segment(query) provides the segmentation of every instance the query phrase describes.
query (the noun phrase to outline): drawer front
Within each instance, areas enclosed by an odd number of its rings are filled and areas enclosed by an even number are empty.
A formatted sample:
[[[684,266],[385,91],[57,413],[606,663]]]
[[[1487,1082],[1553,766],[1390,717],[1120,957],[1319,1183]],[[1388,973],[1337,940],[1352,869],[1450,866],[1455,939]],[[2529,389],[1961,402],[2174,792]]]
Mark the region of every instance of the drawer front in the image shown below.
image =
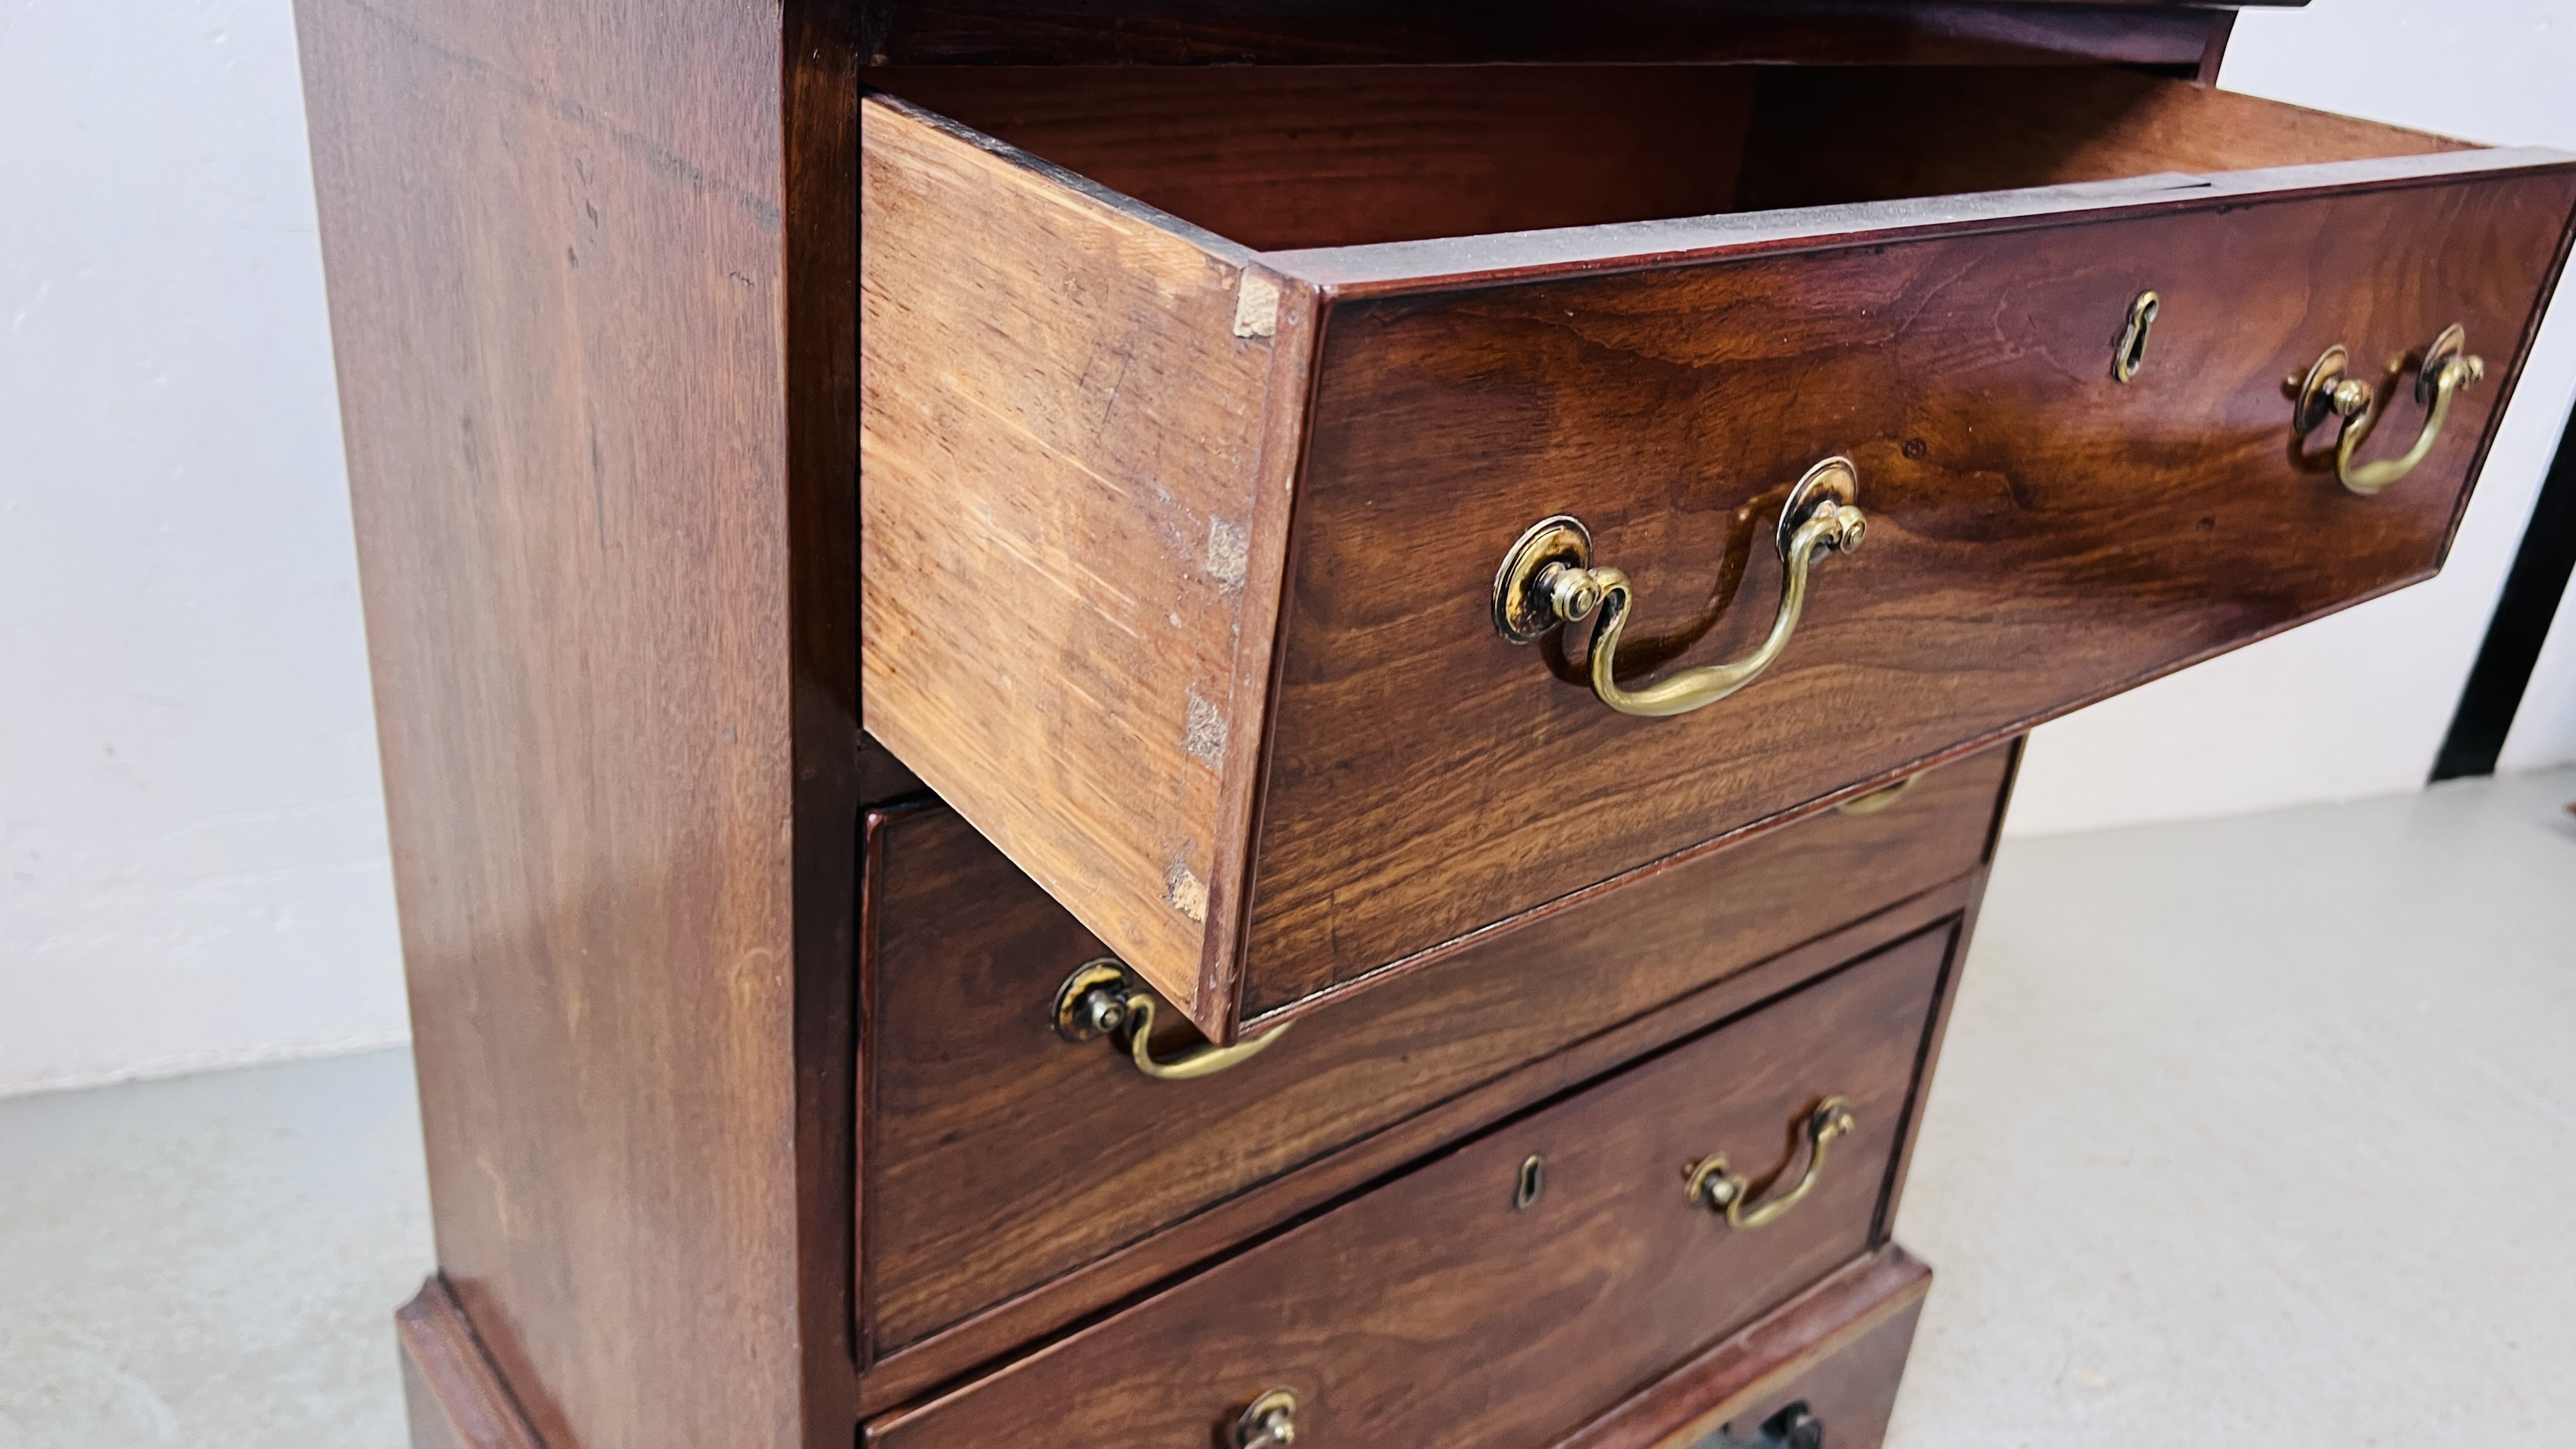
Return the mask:
[[[1828,813],[1677,867],[1320,1011],[1242,1065],[1197,1081],[1152,1081],[1108,1040],[1068,1044],[1054,1027],[1059,986],[1102,946],[958,817],[935,807],[880,816],[869,837],[867,978],[872,1136],[867,1153],[866,1295],[881,1355],[1480,1082],[1979,866],[1999,807],[2011,751],[1999,749],[1928,773],[1882,808]],[[1184,1028],[1166,1053],[1195,1045]]]
[[[2194,203],[2076,225],[2045,215],[1914,236],[1902,228],[1744,249],[1691,265],[1371,298],[1359,280],[1326,317],[1283,623],[1279,682],[1249,927],[1248,1021],[1561,894],[1970,741],[2011,730],[2435,571],[2558,255],[2572,195],[2567,174],[2545,170],[2333,193]],[[1669,719],[1615,713],[1586,682],[1591,620],[1520,645],[1498,635],[1492,601],[1498,566],[1525,528],[1564,513],[1589,527],[1593,564],[1625,571],[1634,600],[1618,655],[1624,686],[1748,654],[1773,626],[1784,572],[1773,538],[1785,488],[1835,454],[1853,462],[1866,537],[1816,563],[1804,609],[1775,663],[1739,693]],[[2489,372],[2456,399],[2421,465],[2373,497],[2337,482],[2332,418],[2300,439],[2286,383],[2341,344],[2388,405],[2360,460],[2401,454],[2427,422],[2413,379],[2379,367],[2455,324]],[[2114,378],[2114,350],[2136,298],[2161,297],[2135,377]]]
[[[1482,1449],[1554,1441],[1870,1248],[1879,1233],[1955,931],[1946,925],[1914,937],[1478,1140],[971,1386],[872,1424],[868,1442],[892,1449],[968,1449],[1035,1441],[1201,1449],[1268,1390],[1293,1392],[1298,1445]],[[1798,1180],[1813,1187],[1773,1222],[1734,1228],[1685,1193],[1689,1169],[1717,1153],[1754,1184],[1747,1201],[1778,1203]],[[1801,1144],[1801,1130],[1829,1094],[1843,1097],[1852,1123],[1818,1166]]]
[[[1554,1449],[1794,1449],[1873,1449],[1884,1439],[1923,1303],[1931,1286],[1931,1270],[1890,1243],[1846,1267],[1733,1337],[1700,1355],[1558,1444]]]
[[[948,116],[878,93],[863,100],[861,661],[865,726],[1205,1033],[1230,1042],[1489,927],[2432,572],[2553,279],[2576,191],[2576,157],[2494,150],[2107,68],[1816,70],[1716,66],[1524,80],[1379,67],[1195,77],[1156,67],[916,74]],[[1746,654],[1787,611],[1774,523],[1788,485],[1834,456],[1851,459],[1865,540],[1817,565],[1803,613],[1746,691],[1676,720],[1614,714],[1587,686],[1588,621],[1519,645],[1496,636],[1493,580],[1522,530],[1564,513],[1588,526],[1594,565],[1624,571],[1626,636],[1604,693]],[[2367,499],[2337,484],[2332,413],[2296,429],[2285,385],[2338,346],[2384,408],[2328,390],[2378,426],[2351,464],[2389,463],[2428,425],[2416,372],[2381,367],[2457,323],[2487,376],[2458,395],[2409,477]]]
[[[1706,1415],[1716,1423],[1665,1437],[1654,1449],[1877,1449],[1886,1436],[1922,1304],[1920,1296],[1868,1323],[1847,1340],[1819,1350]]]

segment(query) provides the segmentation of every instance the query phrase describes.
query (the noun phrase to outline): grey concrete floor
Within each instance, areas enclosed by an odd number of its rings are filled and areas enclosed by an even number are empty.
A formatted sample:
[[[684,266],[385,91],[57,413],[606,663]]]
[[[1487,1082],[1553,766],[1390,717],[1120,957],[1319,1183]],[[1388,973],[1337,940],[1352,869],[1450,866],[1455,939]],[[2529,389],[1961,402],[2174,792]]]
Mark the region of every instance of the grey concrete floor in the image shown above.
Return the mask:
[[[405,1441],[390,1310],[416,1290],[433,1259],[410,1055],[397,1050],[0,1101],[0,1449],[398,1449]]]
[[[2293,1449],[2576,1444],[2576,1248],[2560,1222],[2576,1186],[2576,825],[2576,770],[2224,821],[2007,842],[1967,971],[1898,1232],[1940,1270],[1890,1442],[1897,1449],[2053,1449],[2198,1443]],[[0,1102],[0,1449],[397,1449],[402,1434],[389,1309],[412,1291],[431,1258],[407,1057],[391,1052]]]
[[[1940,1066],[1897,1235],[1938,1270],[1890,1440],[1893,1449],[2082,1449],[2171,1444],[2361,1447],[2576,1445],[2576,1241],[2565,1220],[2576,1191],[2576,818],[2576,770],[2443,785],[2422,794],[2204,823],[2011,841],[2000,855]]]

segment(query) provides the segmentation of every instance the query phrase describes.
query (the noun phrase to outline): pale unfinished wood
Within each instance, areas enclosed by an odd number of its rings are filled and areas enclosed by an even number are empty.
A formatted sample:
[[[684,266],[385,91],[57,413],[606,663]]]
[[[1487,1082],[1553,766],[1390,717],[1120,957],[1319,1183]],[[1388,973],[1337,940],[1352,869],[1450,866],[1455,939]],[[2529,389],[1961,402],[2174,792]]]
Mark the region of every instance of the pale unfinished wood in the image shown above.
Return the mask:
[[[1250,255],[879,96],[862,102],[862,667],[865,722],[871,732],[1177,1006],[1213,1032],[1227,1027],[1249,805],[1261,733],[1311,309],[1309,294],[1246,268]]]

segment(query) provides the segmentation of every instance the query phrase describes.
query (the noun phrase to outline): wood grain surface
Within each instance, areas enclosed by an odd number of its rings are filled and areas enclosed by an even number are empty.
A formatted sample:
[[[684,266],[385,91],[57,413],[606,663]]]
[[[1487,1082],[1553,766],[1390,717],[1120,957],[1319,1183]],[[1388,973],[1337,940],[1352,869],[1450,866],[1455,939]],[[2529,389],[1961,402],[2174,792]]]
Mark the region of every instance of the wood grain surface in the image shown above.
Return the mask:
[[[1820,934],[1978,868],[1998,809],[2008,752],[1997,750],[1931,773],[1883,812],[1824,815],[1694,862],[1321,1012],[1251,1062],[1208,1080],[1170,1084],[1147,1079],[1107,1043],[1068,1045],[1053,1032],[1049,1009],[1065,976],[1101,951],[1099,943],[951,812],[929,808],[884,815],[871,824],[868,976],[874,1026],[868,1068],[875,1123],[869,1162],[868,1306],[881,1355],[1523,1063],[1594,1034]],[[1832,914],[1796,904],[1817,890],[1831,891]]]
[[[1932,1271],[1891,1244],[1845,1267],[1797,1299],[1689,1362],[1558,1445],[1556,1449],[1730,1449],[1761,1445],[1764,1422],[1793,1403],[1804,1403],[1823,1426],[1827,1449],[1876,1449],[1885,1436],[1920,1311],[1931,1287]]]
[[[1948,930],[1911,939],[1483,1138],[1037,1354],[925,1406],[872,1421],[866,1442],[895,1449],[1004,1445],[1049,1437],[1071,1443],[1199,1444],[1271,1386],[1298,1392],[1300,1441],[1421,1447],[1535,1444],[1563,1435],[1870,1248],[1930,1011],[1950,956]],[[1724,1149],[1760,1179],[1784,1163],[1795,1124],[1826,1093],[1848,1095],[1859,1127],[1836,1145],[1814,1192],[1781,1220],[1756,1231],[1735,1230],[1684,1197],[1681,1174],[1697,1157]],[[1513,1202],[1522,1162],[1533,1154],[1546,1161],[1546,1189],[1525,1211]]]
[[[2094,61],[2195,68],[2233,12],[2165,0],[1965,0],[1512,0],[1508,3],[1418,3],[1395,8],[1365,0],[1158,0],[1108,9],[1058,0],[861,0],[869,53],[882,63],[1016,65],[1484,64],[1714,62],[1834,65],[1862,63],[2042,65]],[[2305,0],[2253,0],[2258,4],[2301,4]]]
[[[1552,65],[1539,67],[926,67],[869,72],[872,83],[1253,249],[1321,247],[1699,214],[1730,209],[1758,72],[1749,67]]]
[[[496,1371],[446,1284],[434,1276],[395,1314],[412,1449],[545,1449]]]
[[[976,238],[976,267],[1019,281],[963,286],[935,246],[893,247],[879,357],[884,563],[871,569],[869,711],[880,736],[1210,1036],[1305,1010],[1320,994],[1457,947],[1476,931],[2424,575],[2436,565],[2566,229],[2563,158],[2458,150],[2459,142],[2111,70],[931,69],[878,73],[1087,175],[1087,182],[895,102],[879,103],[887,213]],[[1854,454],[1878,528],[1868,558],[1834,561],[1786,662],[1724,715],[1653,724],[1613,717],[1584,696],[1575,642],[1515,653],[1481,627],[1501,548],[1529,521],[1582,511],[1644,588],[1637,671],[1742,649],[1767,624],[1776,563],[1751,547],[1756,517],[1808,463]],[[1153,452],[1166,427],[1229,418],[1236,454],[1280,470],[1298,451],[1293,395],[1308,385],[1282,352],[1273,370],[1139,378],[1170,396],[1076,437],[1097,333],[1143,326],[1156,347],[1196,346],[1224,310],[1228,266],[1272,266],[1326,310],[1299,473],[1291,570],[1275,643],[1260,628],[1257,578],[1237,603],[1188,606],[1191,499],[1244,484],[1206,451]],[[2450,437],[2403,499],[2355,510],[2292,445],[2280,381],[2334,341],[2388,356],[2465,321],[2500,375],[2455,416]],[[1100,285],[1203,286],[1203,324],[1058,302],[1030,277],[1098,269]],[[2146,378],[2125,389],[2109,380],[2108,349],[2130,297],[2167,291]],[[1100,587],[1121,526],[1179,546]],[[1292,550],[1277,509],[1249,534],[1253,575]],[[1040,320],[1007,334],[971,325],[996,296]],[[1798,203],[1815,209],[1620,221],[1670,211]],[[1249,742],[1270,710],[1258,796],[1250,794]],[[934,385],[899,359],[957,359]]]
[[[302,0],[299,29],[440,1262],[483,1346],[550,1449],[846,1445],[850,1424],[846,1177],[848,1066],[827,1015],[799,1032],[800,990],[847,980],[851,760],[849,628],[809,614],[847,565],[847,438],[834,416],[830,329],[852,312],[814,268],[847,265],[847,226],[788,212],[819,193],[787,163],[832,164],[833,123],[803,116],[793,143],[780,12],[684,0],[497,6],[450,0]],[[847,62],[797,61],[797,106],[848,95]]]
[[[858,218],[849,193],[858,162],[856,51],[852,17],[838,0],[798,0],[783,7],[783,302],[790,696],[794,809],[792,856],[800,1379],[807,1432],[824,1436],[855,1417],[855,1245],[846,1229],[855,1211],[855,959],[858,933],[859,805],[870,789],[894,783],[874,769],[859,726],[858,525]]]
[[[1747,141],[1747,159],[1735,210],[1888,200],[2117,179],[2156,172],[2209,173],[2473,150],[2472,143],[2124,70],[1867,67],[1834,71],[1775,69],[1764,72]]]
[[[1302,66],[1281,68],[961,66],[873,69],[870,83],[1256,250],[1293,250],[2108,180],[2161,171],[2226,171],[2474,149],[2473,144],[2125,70],[2099,68],[1595,66]]]
[[[1475,1136],[1495,1123],[1533,1109],[1858,959],[1935,927],[1962,931],[1982,892],[1987,872],[1982,870],[1913,897],[1459,1094],[1284,1174],[1254,1191],[1238,1194],[871,1364],[860,1383],[863,1412],[869,1416],[910,1403],[1091,1318],[1183,1280],[1251,1243]]]
[[[2161,205],[2135,216],[2067,192],[2055,217],[1767,244],[1740,258],[1334,302],[1327,323],[1299,515],[1252,906],[1249,1020],[1565,893],[1579,873],[1604,881],[1740,825],[2041,719],[2434,571],[2561,256],[2576,180],[2563,162],[2355,191]],[[1779,564],[1759,547],[1731,607],[1712,612],[1712,593],[1743,509],[1837,452],[1854,458],[1872,531],[1862,551],[1824,563],[1798,634],[1767,678],[1709,710],[1664,721],[1614,715],[1580,683],[1581,638],[1518,648],[1494,636],[1486,605],[1497,560],[1529,522],[1572,511],[1638,587],[1639,660],[1691,664],[1741,653],[1770,621]],[[2316,442],[2294,447],[2286,378],[2341,341],[2375,369],[2456,320],[2491,366],[2418,474],[2374,499],[2346,492]],[[2149,287],[2164,295],[2145,371],[2128,387],[2110,380],[2110,350],[2131,299]],[[2403,447],[2421,413],[2403,399],[2373,449]],[[2330,187],[2337,167],[2258,173]]]
[[[1229,1027],[1243,869],[1304,384],[1310,302],[1248,271],[1249,254],[873,94],[862,103],[862,657],[865,727],[1187,1014],[1219,1032]]]

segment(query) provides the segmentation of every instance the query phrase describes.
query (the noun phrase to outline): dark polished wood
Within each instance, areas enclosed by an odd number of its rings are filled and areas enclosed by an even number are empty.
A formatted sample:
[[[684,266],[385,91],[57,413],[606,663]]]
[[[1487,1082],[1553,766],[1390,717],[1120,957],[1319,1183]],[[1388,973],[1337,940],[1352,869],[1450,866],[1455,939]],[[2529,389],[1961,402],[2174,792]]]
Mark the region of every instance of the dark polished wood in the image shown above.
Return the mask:
[[[867,71],[869,83],[1247,247],[1267,251],[1336,247],[2120,179],[2157,171],[2214,172],[2477,149],[2473,144],[2128,71],[1947,67],[1552,66],[1326,66],[1247,70],[1133,67],[902,67]]]
[[[858,217],[848,192],[858,161],[856,39],[847,7],[832,0],[796,0],[784,7],[783,343],[785,350],[786,544],[793,783],[792,870],[798,1325],[805,1432],[827,1439],[854,1411],[855,1244],[846,1230],[856,1211],[858,1121],[855,1116],[857,895],[859,805],[899,782],[860,733],[858,591]]]
[[[847,209],[853,79],[828,17],[678,0],[471,5],[455,0],[302,0],[299,31],[440,1261],[458,1306],[550,1449],[846,1445],[851,1423],[848,974],[855,828],[851,515],[853,247]]]
[[[1276,276],[1316,357],[1311,377],[1218,352],[1158,411],[1120,411],[1049,446],[1100,462],[1039,488],[1025,437],[958,402],[935,449],[901,407],[881,408],[896,553],[938,565],[874,571],[910,652],[869,704],[871,728],[1211,1037],[1231,1041],[1671,855],[1775,824],[2216,652],[2430,573],[2555,271],[2576,171],[2558,152],[2500,152],[2150,76],[2097,69],[1547,71],[1539,81],[1473,68],[1075,69],[881,72],[955,114],[884,100],[885,149],[974,183],[898,216],[919,258],[972,234],[973,267],[926,261],[886,295],[944,317],[949,399],[1019,397],[1080,359],[1210,347],[1215,315],[1175,322],[1213,278]],[[1572,640],[1515,650],[1486,624],[1494,566],[1523,526],[1574,509],[1642,588],[1633,672],[1739,653],[1769,625],[1778,564],[1755,541],[1790,480],[1832,452],[1857,459],[1874,536],[1864,556],[1830,562],[1787,658],[1739,700],[1683,721],[1633,721],[1588,698]],[[1123,578],[1202,532],[1194,507],[1256,511],[1240,473],[1201,476],[1196,454],[1145,489],[1101,440],[1196,413],[1304,430],[1278,635],[1136,588],[1067,590],[1064,579]],[[2358,507],[2292,437],[2282,382],[2335,340],[2388,356],[2454,320],[2500,374],[2455,407],[2449,438],[2405,490]],[[1146,768],[1228,649],[1235,669],[1268,648],[1276,682],[1208,708],[1208,765]],[[1055,368],[994,364],[979,310],[1006,293],[1033,319],[1011,342],[1113,325],[1141,351],[1093,338]],[[2132,297],[2168,292],[2141,379],[2115,383],[2108,351]],[[1048,772],[1014,776],[995,720],[1050,733]],[[1268,710],[1257,803],[1234,793],[1255,702]],[[1059,310],[1053,274],[1111,298],[1151,282],[1156,302]],[[1114,743],[1064,725],[1067,691],[1101,701]],[[1225,454],[1238,470],[1294,450],[1274,430]],[[1048,438],[1088,413],[1027,403]],[[1074,219],[1132,238],[1123,251],[1080,240]],[[1151,526],[1084,522],[1103,497]],[[999,224],[1053,195],[1047,230]],[[1274,566],[1268,525],[1251,532],[1258,574]]]
[[[412,1449],[544,1449],[443,1280],[433,1276],[395,1316]]]
[[[1158,1285],[1169,1285],[1269,1232],[1386,1179],[1411,1164],[1698,1032],[1784,995],[1833,968],[1939,926],[1956,929],[1963,951],[1986,877],[1982,871],[1855,922],[1658,1009],[1458,1095],[1266,1184],[1181,1220],[1172,1226],[872,1364],[861,1383],[863,1413],[898,1406]],[[1917,1113],[1900,1156],[1910,1151]]]
[[[1575,1429],[1651,1380],[1656,1368],[1692,1356],[1877,1244],[1878,1221],[1935,998],[1944,989],[1954,932],[1940,929],[1910,939],[1479,1140],[952,1395],[871,1423],[866,1443],[889,1449],[974,1449],[1046,1438],[1077,1444],[1202,1444],[1266,1388],[1296,1391],[1300,1441],[1465,1448],[1544,1443]],[[1847,1096],[1858,1127],[1834,1146],[1812,1192],[1783,1218],[1757,1230],[1732,1229],[1684,1195],[1683,1170],[1721,1149],[1759,1183],[1804,1172],[1794,1129],[1825,1094]],[[1545,1189],[1525,1209],[1514,1188],[1529,1156],[1545,1161]]]
[[[1875,1449],[1884,1439],[1915,1328],[1933,1276],[1928,1268],[1891,1244],[1842,1269],[1797,1299],[1682,1366],[1563,1442],[1556,1449],[1757,1449],[1766,1421],[1800,1403],[1823,1427],[1826,1449]]]
[[[862,805],[876,805],[922,793],[926,787],[905,767],[873,739],[862,734],[859,741],[857,797]]]
[[[1825,815],[1708,856],[1316,1014],[1254,1060],[1208,1080],[1174,1083],[1146,1079],[1109,1041],[1069,1045],[1053,1029],[1051,1011],[1061,982],[1104,948],[951,812],[930,806],[871,818],[866,976],[874,1023],[867,1077],[876,1127],[868,1158],[869,1312],[880,1356],[1468,1088],[1796,946],[1841,920],[1865,916],[1978,869],[1999,807],[2008,752],[1996,751],[1930,773],[1881,812]],[[1168,1055],[1198,1041],[1184,1023],[1164,1035]],[[1802,902],[1830,891],[1837,917],[1818,916]]]
[[[442,1270],[397,1317],[417,1449],[1207,1444],[1263,1388],[1299,1389],[1303,1443],[1713,1449],[1803,1399],[1842,1449],[1880,1438],[1929,1274],[1888,1241],[2027,724],[2435,568],[2564,252],[2576,168],[2184,84],[2214,75],[2233,11],[2157,0],[1638,0],[1389,7],[1352,0],[794,0],[763,10],[684,0],[299,0],[299,19]],[[1700,717],[1612,718],[1579,686],[1580,640],[1512,650],[1481,628],[1499,550],[1539,512],[1578,511],[1641,588],[1636,670],[1713,659],[1768,620],[1775,485],[1827,450],[1857,458],[1873,537],[1828,565],[1776,675]],[[2288,435],[2279,379],[2337,340],[2370,365],[2460,319],[2490,366],[2429,465],[2380,499],[2352,499]],[[1114,947],[1212,1036],[1295,1025],[1265,1056],[1201,1082],[1149,1083],[1109,1043],[1058,1040],[1048,1010],[1070,967]],[[1858,1109],[1815,1194],[1777,1225],[1730,1232],[1680,1191],[1684,1164],[1720,1148],[1774,1191],[1802,1167],[1793,1124],[1826,1091]],[[2139,381],[2108,381],[2110,335],[2140,285],[2166,298]],[[1833,808],[1921,767],[1933,772],[1877,815]],[[1532,1152],[1549,1170],[1535,1203],[1511,1199]]]
[[[1256,64],[1752,63],[1801,65],[2121,62],[2198,69],[2233,11],[2163,0],[1982,0],[1521,0],[1393,6],[1361,0],[1163,0],[1108,8],[1058,0],[860,0],[868,53],[881,64],[1242,66]],[[2255,4],[2303,4],[2306,0],[2249,0]]]
[[[2035,722],[2435,571],[2556,273],[2576,183],[2564,160],[2457,179],[2430,156],[2413,183],[2276,198],[2256,179],[2242,200],[2161,200],[2132,215],[2090,204],[2006,223],[1858,231],[1598,276],[1560,275],[1472,289],[1406,289],[1330,307],[1301,499],[1248,937],[1259,960],[1243,1008],[1253,1022],[1572,887],[1561,853],[1531,847],[1579,817],[1584,863],[1604,881],[1728,829]],[[1758,547],[1728,609],[1710,596],[1751,510],[1768,527],[1766,497],[1833,453],[1854,459],[1871,532],[1859,553],[1825,562],[1787,655],[1740,696],[1676,720],[1627,719],[1602,706],[1580,680],[1581,629],[1531,649],[1499,640],[1483,609],[1501,553],[1528,523],[1571,510],[1638,587],[1638,663],[1692,664],[1741,654],[1769,626],[1780,564]],[[2286,383],[2337,341],[2378,365],[2458,321],[2490,363],[2490,382],[2460,397],[2440,445],[2415,475],[2373,499],[2347,493],[2320,452],[2294,445]],[[2131,299],[2150,287],[2164,295],[2146,370],[2127,387],[2111,380],[2111,348]],[[2373,449],[2402,449],[2422,414],[2401,401]],[[1426,681],[1439,681],[1438,727],[1417,710]]]
[[[2358,158],[2477,150],[2471,143],[2122,70],[2043,71],[1874,67],[1845,71],[1774,70],[1764,73],[1748,132],[1748,162],[1732,209],[1746,210],[1895,200],[2023,187],[2117,180],[2155,170],[2196,174],[2328,163]]]
[[[1536,66],[1213,68],[920,67],[869,71],[868,81],[1122,193],[1256,249],[1330,246],[1684,216],[1731,209],[1759,74],[1749,67]]]

